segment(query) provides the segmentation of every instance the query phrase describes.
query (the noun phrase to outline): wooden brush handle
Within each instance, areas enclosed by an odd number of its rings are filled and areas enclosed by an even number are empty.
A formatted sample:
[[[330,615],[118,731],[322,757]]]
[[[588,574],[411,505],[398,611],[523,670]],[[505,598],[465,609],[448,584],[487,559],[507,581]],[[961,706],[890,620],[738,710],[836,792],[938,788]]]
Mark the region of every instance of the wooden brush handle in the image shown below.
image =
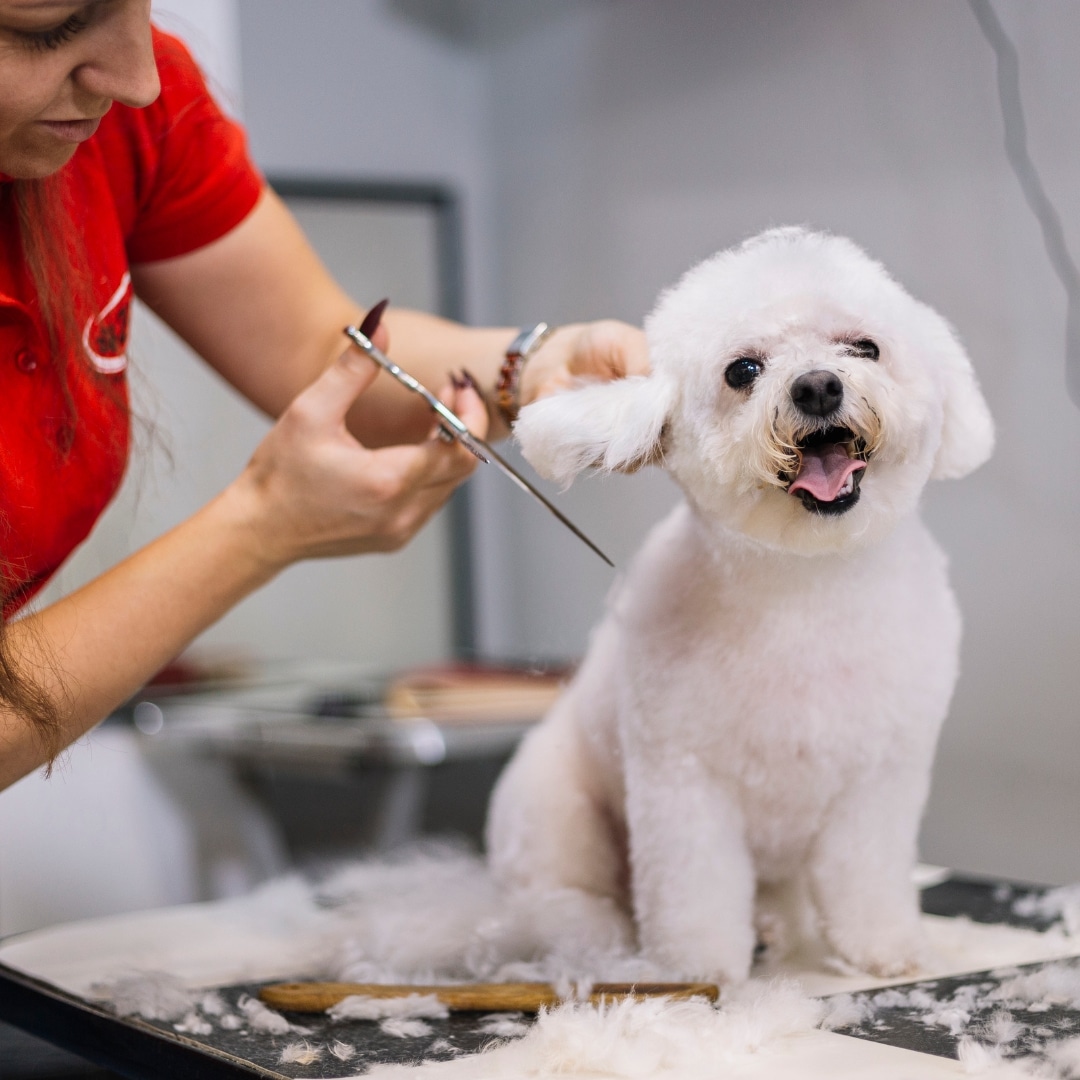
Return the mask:
[[[550,983],[487,983],[432,985],[400,985],[327,982],[273,984],[262,989],[258,995],[264,1003],[276,1009],[297,1012],[322,1012],[352,995],[384,999],[412,995],[434,995],[452,1011],[517,1011],[533,1013],[544,1007],[552,1007],[564,1000]],[[701,996],[713,1001],[719,996],[716,984],[679,982],[675,983],[594,983],[588,1000],[593,1004],[630,997],[666,996],[679,999]]]

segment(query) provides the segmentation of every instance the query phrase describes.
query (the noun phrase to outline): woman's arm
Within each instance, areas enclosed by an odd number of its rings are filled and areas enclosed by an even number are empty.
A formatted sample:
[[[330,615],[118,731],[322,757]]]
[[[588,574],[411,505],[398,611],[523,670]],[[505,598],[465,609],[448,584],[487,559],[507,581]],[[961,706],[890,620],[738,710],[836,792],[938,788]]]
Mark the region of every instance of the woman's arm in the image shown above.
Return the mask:
[[[223,238],[189,255],[135,267],[133,271],[136,293],[237,389],[271,416],[275,416],[345,349],[344,325],[360,322],[365,312],[338,287],[282,202],[268,190],[248,217]],[[506,348],[517,333],[517,328],[471,328],[430,315],[391,307],[383,320],[390,333],[392,358],[434,391],[446,384],[450,373],[467,369],[476,379],[490,403]],[[545,342],[525,368],[522,391],[523,402],[565,385],[580,374],[608,378],[646,369],[646,351],[641,331],[621,323],[609,321],[562,327]],[[354,406],[348,426],[371,447],[422,440],[430,428],[431,414],[420,399],[383,375]],[[493,415],[492,435],[507,434],[500,418]]]
[[[55,699],[63,720],[57,743],[71,743],[131,695],[204,629],[288,564],[301,558],[397,549],[410,538],[476,464],[465,449],[432,438],[432,415],[425,404],[385,376],[379,379],[376,365],[346,345],[341,328],[365,314],[333,281],[280,201],[268,191],[247,219],[220,240],[189,255],[133,268],[137,292],[233,385],[278,421],[237,481],[190,519],[75,593],[6,627],[6,651],[14,665]],[[475,433],[488,432],[489,412],[474,392],[448,388],[448,375],[466,368],[490,393],[515,329],[472,329],[422,313],[391,309],[386,319],[392,357],[434,390],[439,390]],[[567,325],[551,335],[526,366],[521,387],[524,402],[584,375],[611,377],[645,369],[645,342],[639,331],[618,322]],[[31,722],[13,709],[0,705],[0,789],[48,761],[51,755]]]
[[[7,626],[6,654],[20,671],[40,685],[58,704],[63,725],[56,742],[66,745],[93,726],[140,687],[195,636],[290,563],[305,558],[397,549],[411,537],[476,464],[462,447],[431,438],[419,445],[367,450],[346,430],[345,416],[378,371],[370,361],[350,349],[286,409],[239,478],[193,517],[67,598]],[[51,755],[31,722],[11,708],[0,707],[0,789],[47,762]],[[478,434],[486,430],[486,409],[474,392],[461,390],[448,401]]]

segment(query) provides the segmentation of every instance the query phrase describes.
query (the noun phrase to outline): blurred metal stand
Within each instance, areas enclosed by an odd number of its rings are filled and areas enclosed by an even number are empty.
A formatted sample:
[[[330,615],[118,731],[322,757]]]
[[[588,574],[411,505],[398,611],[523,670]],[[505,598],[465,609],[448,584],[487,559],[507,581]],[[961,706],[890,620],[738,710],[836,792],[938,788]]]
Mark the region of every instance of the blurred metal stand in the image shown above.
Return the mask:
[[[226,764],[246,792],[254,796],[278,828],[291,865],[303,867],[389,851],[428,837],[450,835],[480,847],[488,797],[497,776],[534,719],[438,723],[424,716],[393,717],[381,705],[382,684],[376,679],[323,679],[254,683],[243,689],[190,693],[146,692],[114,723],[129,719],[140,730],[147,755],[165,773],[183,772],[193,760]]]

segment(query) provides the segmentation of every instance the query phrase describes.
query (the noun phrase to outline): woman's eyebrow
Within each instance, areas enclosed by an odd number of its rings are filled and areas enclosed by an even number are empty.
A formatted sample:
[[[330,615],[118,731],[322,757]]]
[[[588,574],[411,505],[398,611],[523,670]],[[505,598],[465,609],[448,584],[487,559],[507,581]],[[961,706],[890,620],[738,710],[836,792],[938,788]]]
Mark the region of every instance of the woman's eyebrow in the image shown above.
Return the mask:
[[[51,9],[63,9],[70,10],[74,8],[82,8],[91,6],[99,0],[23,0],[23,2],[14,4],[15,11],[36,12],[47,11]]]

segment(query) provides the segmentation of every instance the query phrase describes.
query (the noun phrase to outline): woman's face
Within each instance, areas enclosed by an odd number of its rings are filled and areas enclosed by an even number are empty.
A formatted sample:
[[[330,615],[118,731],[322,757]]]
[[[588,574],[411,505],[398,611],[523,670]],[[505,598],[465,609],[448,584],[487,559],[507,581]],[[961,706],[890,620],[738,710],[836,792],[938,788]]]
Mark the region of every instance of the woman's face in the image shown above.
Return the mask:
[[[89,138],[114,101],[134,107],[146,106],[156,98],[160,88],[153,54],[150,27],[150,0],[0,0],[0,172],[19,179],[39,178],[58,170],[72,157],[79,143]]]

